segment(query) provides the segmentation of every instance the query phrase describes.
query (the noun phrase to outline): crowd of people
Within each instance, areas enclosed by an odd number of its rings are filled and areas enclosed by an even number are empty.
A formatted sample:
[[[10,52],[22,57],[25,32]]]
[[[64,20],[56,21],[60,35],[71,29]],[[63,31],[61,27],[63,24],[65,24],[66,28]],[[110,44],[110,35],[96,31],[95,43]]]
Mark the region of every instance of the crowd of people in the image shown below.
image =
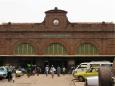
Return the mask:
[[[45,69],[45,73],[47,77],[50,72],[51,75],[53,79],[55,73],[57,73],[58,78],[62,72],[63,76],[66,72],[66,68],[64,67],[62,67],[62,70],[60,66],[57,66],[57,69],[52,65],[50,69],[48,65],[46,65]]]
[[[44,69],[39,66],[30,64],[27,64],[25,68],[20,66],[16,67],[12,66],[7,67],[8,71],[7,76],[8,81],[13,81],[14,82],[15,81],[16,73],[17,70],[22,72],[23,74],[27,74],[28,78],[29,77],[36,74],[38,77],[40,73],[41,74],[45,74],[46,76],[46,77],[50,74],[53,79],[54,77],[54,76],[56,73],[59,78],[61,74],[65,75],[67,72],[67,68],[64,66],[56,66],[56,67],[53,65],[50,66],[48,65],[45,66]],[[73,70],[72,67],[71,70]]]
[[[52,64],[50,68],[49,65],[46,65],[44,69],[44,73],[47,77],[49,73],[50,75],[51,73],[52,79],[54,76],[54,74],[57,74],[57,76],[60,76],[60,74],[64,74],[62,75],[66,74],[66,70],[67,71],[65,67],[62,67],[62,68],[59,66],[58,65],[56,69]],[[27,68],[27,73],[28,77],[32,75],[36,75],[34,74],[40,75],[38,74],[42,73],[42,69],[38,66],[35,65],[35,66],[28,65]]]

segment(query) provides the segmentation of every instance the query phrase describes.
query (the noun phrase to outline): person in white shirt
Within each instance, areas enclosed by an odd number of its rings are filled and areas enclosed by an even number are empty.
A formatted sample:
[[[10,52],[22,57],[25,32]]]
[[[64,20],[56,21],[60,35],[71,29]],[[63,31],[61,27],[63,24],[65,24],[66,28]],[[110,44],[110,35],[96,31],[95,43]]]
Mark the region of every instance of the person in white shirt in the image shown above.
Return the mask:
[[[49,68],[48,64],[47,66],[46,64],[45,71],[46,76],[48,76]]]
[[[50,71],[52,78],[53,78],[56,70],[53,65],[52,65],[50,69]]]

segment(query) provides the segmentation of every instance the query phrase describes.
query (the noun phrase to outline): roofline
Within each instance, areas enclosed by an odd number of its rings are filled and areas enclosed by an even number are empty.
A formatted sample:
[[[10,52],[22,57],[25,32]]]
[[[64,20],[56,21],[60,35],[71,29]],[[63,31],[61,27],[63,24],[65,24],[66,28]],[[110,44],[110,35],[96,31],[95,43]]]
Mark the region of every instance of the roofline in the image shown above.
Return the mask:
[[[67,13],[67,11],[58,9],[56,6],[55,8],[51,10],[45,11],[45,13]]]
[[[115,55],[0,55],[0,57],[115,57]]]

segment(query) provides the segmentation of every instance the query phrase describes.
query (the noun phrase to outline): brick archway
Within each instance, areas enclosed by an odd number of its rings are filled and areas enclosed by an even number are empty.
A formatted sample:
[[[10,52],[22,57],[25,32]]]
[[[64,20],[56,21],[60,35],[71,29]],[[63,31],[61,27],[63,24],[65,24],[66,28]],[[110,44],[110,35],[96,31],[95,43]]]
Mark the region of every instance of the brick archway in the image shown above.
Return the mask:
[[[42,42],[41,48],[42,46],[42,54],[44,55],[45,54],[45,50],[48,48],[49,44],[56,43],[62,44],[63,46],[66,50],[68,55],[70,54],[69,47],[69,43],[68,45],[65,41],[61,40],[58,40],[55,39],[51,40],[45,40],[43,44]]]
[[[77,54],[77,49],[83,44],[90,44],[96,48],[99,55],[100,53],[101,48],[99,46],[98,42],[97,42],[93,40],[83,40],[79,41],[78,43],[76,43],[75,47],[76,45],[75,50],[75,54]]]
[[[31,44],[31,47],[32,45],[35,50],[35,56],[38,52],[38,49],[39,47],[35,41],[34,43],[34,40],[20,39],[22,40],[17,40],[12,42],[11,46],[12,50],[11,54],[15,54],[15,50],[17,45],[25,43],[26,44]]]
[[[45,52],[46,55],[67,55],[67,50],[63,45],[63,44],[57,42],[55,43],[50,43],[46,49]]]

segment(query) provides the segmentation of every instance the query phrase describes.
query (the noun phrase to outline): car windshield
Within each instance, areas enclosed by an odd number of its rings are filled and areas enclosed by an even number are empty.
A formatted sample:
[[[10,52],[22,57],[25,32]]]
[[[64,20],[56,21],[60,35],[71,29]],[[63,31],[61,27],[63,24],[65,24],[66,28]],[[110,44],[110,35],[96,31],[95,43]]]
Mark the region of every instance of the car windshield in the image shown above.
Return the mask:
[[[87,68],[87,64],[83,64],[78,67],[80,68]]]
[[[0,68],[0,71],[4,71],[4,68]]]

